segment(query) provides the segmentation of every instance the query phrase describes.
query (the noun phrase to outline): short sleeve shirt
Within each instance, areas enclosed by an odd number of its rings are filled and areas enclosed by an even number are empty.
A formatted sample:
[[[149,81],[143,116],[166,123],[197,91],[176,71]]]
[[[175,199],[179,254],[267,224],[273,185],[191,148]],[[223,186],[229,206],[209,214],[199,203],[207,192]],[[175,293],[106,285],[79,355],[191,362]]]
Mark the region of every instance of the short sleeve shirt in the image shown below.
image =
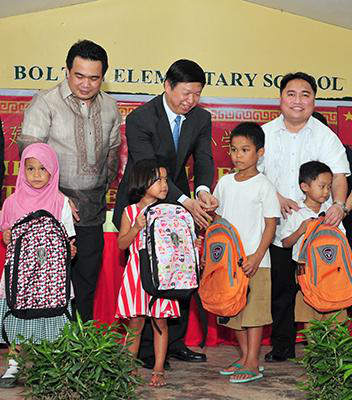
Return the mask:
[[[272,184],[263,174],[259,174],[245,181],[239,182],[235,181],[235,174],[229,174],[222,177],[216,186],[214,192],[214,196],[219,200],[219,206],[216,213],[227,220],[236,227],[239,233],[247,255],[253,254],[257,249],[261,241],[263,232],[265,228],[265,222],[264,218],[280,217],[280,207],[275,188]],[[267,251],[261,262],[260,267],[270,267],[270,260],[269,251]]]
[[[327,202],[323,203],[321,206],[319,213],[316,213],[305,205],[303,202],[299,202],[298,204],[300,208],[297,212],[293,212],[292,214],[288,216],[287,220],[284,221],[281,233],[282,235],[282,240],[288,237],[296,231],[300,227],[301,223],[307,219],[312,218],[317,218],[321,212],[326,212],[330,206]],[[297,262],[299,252],[303,239],[304,235],[302,235],[293,247],[292,252],[292,259]],[[338,228],[345,234],[345,230],[341,222]]]

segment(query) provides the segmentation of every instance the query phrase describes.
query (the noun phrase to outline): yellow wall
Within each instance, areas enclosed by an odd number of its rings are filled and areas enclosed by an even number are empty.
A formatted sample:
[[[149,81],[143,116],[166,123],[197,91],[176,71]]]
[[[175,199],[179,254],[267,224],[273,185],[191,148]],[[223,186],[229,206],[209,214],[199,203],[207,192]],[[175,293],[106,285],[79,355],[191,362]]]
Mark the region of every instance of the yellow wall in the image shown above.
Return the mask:
[[[0,88],[34,89],[51,87],[55,82],[47,80],[48,66],[51,72],[51,79],[63,77],[62,69],[69,46],[78,39],[86,38],[96,41],[108,50],[110,66],[104,87],[108,91],[134,93],[158,93],[163,89],[161,84],[114,82],[115,69],[133,69],[132,80],[141,79],[141,70],[157,70],[164,74],[168,66],[177,58],[189,58],[195,60],[207,71],[214,72],[212,84],[207,86],[203,92],[204,96],[229,97],[277,97],[278,91],[274,86],[265,87],[264,74],[280,75],[290,71],[301,70],[311,73],[317,78],[321,77],[321,83],[325,88],[330,83],[328,90],[319,90],[318,97],[339,97],[351,95],[352,75],[352,31],[237,0],[98,0],[91,3],[42,12],[0,19],[0,44],[1,52],[0,75]],[[43,72],[43,77],[37,80],[29,79],[29,69],[37,65]],[[241,73],[243,87],[231,84],[231,73]],[[25,79],[15,79],[15,65],[27,74]],[[244,73],[257,74],[251,88]],[[32,76],[37,79],[39,68],[33,68]],[[127,79],[127,72],[121,72],[120,80]],[[155,81],[155,73],[146,73],[151,79]],[[25,77],[22,73],[17,68],[17,77]],[[227,86],[221,77],[220,72],[226,80]]]

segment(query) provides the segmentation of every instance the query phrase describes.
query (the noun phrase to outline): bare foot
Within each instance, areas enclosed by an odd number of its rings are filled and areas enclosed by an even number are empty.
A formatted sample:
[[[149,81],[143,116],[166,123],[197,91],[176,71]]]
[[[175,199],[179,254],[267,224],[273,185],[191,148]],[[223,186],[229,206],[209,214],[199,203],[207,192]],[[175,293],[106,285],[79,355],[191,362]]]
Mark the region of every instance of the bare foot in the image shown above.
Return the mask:
[[[241,359],[235,361],[225,368],[219,371],[221,375],[228,375],[232,374],[243,367],[243,365],[241,361]]]
[[[220,372],[223,372],[225,374],[231,374],[238,370],[240,368],[236,366],[231,366],[233,365],[229,366],[221,370]]]
[[[251,377],[253,373],[258,376],[259,372],[258,368],[252,369],[245,369],[241,368],[243,369],[238,369],[236,373],[236,377],[239,379],[245,379]],[[249,375],[248,373],[249,371]]]
[[[166,385],[166,381],[165,379],[164,372],[162,371],[153,371],[149,385],[149,386],[156,387],[161,387]]]

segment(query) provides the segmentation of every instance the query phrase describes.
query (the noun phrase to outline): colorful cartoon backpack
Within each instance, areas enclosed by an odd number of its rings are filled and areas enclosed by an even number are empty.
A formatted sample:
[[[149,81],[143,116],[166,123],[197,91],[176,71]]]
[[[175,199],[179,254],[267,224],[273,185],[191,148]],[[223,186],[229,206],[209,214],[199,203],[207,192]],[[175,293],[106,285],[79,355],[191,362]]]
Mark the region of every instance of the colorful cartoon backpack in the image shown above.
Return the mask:
[[[219,316],[226,317],[234,316],[240,312],[246,304],[249,279],[240,267],[242,263],[246,261],[246,257],[242,243],[239,234],[234,226],[225,219],[221,218],[213,222],[208,228],[206,232],[205,238],[203,258],[205,258],[205,265],[200,284],[199,290],[199,294],[205,309]]]
[[[302,266],[298,268],[297,279],[304,297],[304,301],[320,312],[326,312],[343,309],[352,305],[352,267],[351,265],[352,255],[350,246],[346,237],[338,228],[324,224],[324,217],[320,217],[309,222],[299,251],[298,262]]]
[[[157,298],[176,299],[183,299],[188,297],[198,288],[199,280],[199,265],[198,252],[195,246],[195,241],[196,237],[194,223],[192,216],[181,204],[173,204],[160,202],[151,205],[145,209],[146,221],[146,226],[143,233],[142,247],[140,251],[140,263],[141,279],[144,290],[154,297],[150,305],[150,309]]]
[[[207,319],[197,291],[200,277],[199,266],[199,257],[195,242],[196,238],[194,222],[191,214],[179,203],[174,204],[170,203],[158,202],[147,207],[145,211],[146,221],[141,248],[139,252],[140,258],[140,269],[142,285],[145,291],[152,296],[149,306],[150,311],[154,303],[159,298],[178,300],[184,300],[193,295],[198,307],[200,320],[203,332],[203,339],[199,345],[203,348],[207,335]],[[161,333],[156,323],[155,328]],[[156,322],[152,318],[152,323]]]
[[[72,319],[67,309],[70,298],[70,276],[71,256],[69,240],[64,226],[50,213],[44,210],[38,210],[27,215],[16,221],[11,230],[11,241],[7,247],[4,271],[5,275],[5,287],[7,304],[10,310],[5,315],[4,319],[11,314],[18,318],[25,319],[60,316],[65,313],[69,319]]]

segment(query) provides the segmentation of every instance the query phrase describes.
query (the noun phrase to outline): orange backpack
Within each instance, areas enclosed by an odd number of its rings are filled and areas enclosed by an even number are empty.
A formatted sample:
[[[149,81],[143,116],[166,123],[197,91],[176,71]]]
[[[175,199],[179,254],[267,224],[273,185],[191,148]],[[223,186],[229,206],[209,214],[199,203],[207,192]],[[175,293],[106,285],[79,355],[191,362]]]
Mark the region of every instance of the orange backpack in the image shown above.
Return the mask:
[[[326,312],[338,310],[352,306],[352,270],[351,261],[352,253],[347,239],[340,229],[324,224],[324,216],[309,222],[299,253],[298,261],[303,267],[298,269],[298,282],[304,297],[304,301],[320,312]]]
[[[204,247],[205,266],[198,290],[204,308],[209,311],[219,316],[227,317],[236,315],[243,309],[246,304],[249,279],[240,267],[241,263],[246,262],[246,257],[240,237],[236,229],[226,220],[221,218],[213,222],[206,231]]]

